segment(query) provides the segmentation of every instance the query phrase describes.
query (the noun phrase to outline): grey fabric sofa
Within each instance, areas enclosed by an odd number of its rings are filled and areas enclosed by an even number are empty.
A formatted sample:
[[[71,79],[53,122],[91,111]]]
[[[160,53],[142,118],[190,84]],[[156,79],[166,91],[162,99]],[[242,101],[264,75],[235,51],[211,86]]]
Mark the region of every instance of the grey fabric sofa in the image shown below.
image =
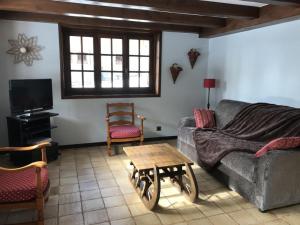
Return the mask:
[[[225,184],[231,189],[238,192],[242,196],[254,204],[262,211],[294,204],[300,203],[300,149],[282,150],[271,151],[259,158],[252,154],[241,152],[233,152],[225,156],[217,167],[209,172],[219,180]],[[186,117],[181,119],[178,126],[178,133],[177,148],[188,157],[192,160],[197,163],[198,158],[193,137],[193,133],[195,130],[195,122],[193,117]],[[217,106],[215,110],[216,123],[218,128],[221,128],[234,118],[238,112],[250,103],[228,100],[222,100]]]

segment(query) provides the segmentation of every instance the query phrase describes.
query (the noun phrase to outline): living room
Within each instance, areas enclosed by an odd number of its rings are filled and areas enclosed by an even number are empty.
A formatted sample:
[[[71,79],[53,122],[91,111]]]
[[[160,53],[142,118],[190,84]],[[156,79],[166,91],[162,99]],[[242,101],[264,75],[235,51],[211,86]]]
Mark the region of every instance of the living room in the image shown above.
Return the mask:
[[[175,148],[183,143],[177,143],[179,124],[182,118],[193,116],[193,108],[207,108],[208,89],[203,86],[204,79],[215,79],[215,83],[210,91],[210,108],[218,113],[219,101],[226,99],[251,103],[263,102],[299,108],[300,102],[297,93],[299,86],[297,54],[300,54],[299,10],[298,1],[279,0],[241,1],[210,1],[218,4],[234,5],[257,8],[270,4],[270,9],[250,22],[237,20],[223,28],[214,20],[206,20],[210,27],[200,24],[201,20],[179,21],[181,17],[170,17],[170,21],[160,22],[162,17],[153,18],[152,22],[137,21],[140,14],[134,15],[125,13],[115,17],[125,17],[126,21],[113,20],[94,16],[96,10],[91,12],[90,18],[78,15],[71,15],[72,7],[59,9],[50,7],[52,3],[58,5],[64,1],[0,1],[1,19],[0,65],[2,80],[0,84],[0,146],[10,146],[9,137],[7,117],[12,116],[9,83],[13,80],[36,79],[52,79],[53,107],[50,111],[59,114],[51,119],[52,126],[58,127],[51,131],[51,139],[59,144],[60,154],[57,160],[49,161],[48,166],[51,185],[49,199],[45,203],[43,221],[37,224],[271,224],[299,224],[299,193],[288,197],[296,200],[286,200],[285,206],[281,205],[265,210],[243,197],[235,184],[229,184],[229,189],[210,174],[197,165],[197,159],[184,154],[196,163],[193,167],[199,194],[194,204],[189,201],[167,181],[161,180],[161,191],[158,203],[158,208],[153,211],[146,207],[132,186],[128,176],[130,157],[125,154],[123,147],[131,148],[131,144],[112,144],[112,156],[107,155],[107,103],[134,103],[134,111],[142,115],[145,119],[142,133],[145,145],[168,143]],[[150,47],[159,46],[157,56],[159,62],[155,67],[159,71],[153,83],[153,93],[133,96],[129,94],[98,96],[72,96],[67,87],[65,67],[63,33],[84,26],[90,30],[109,30],[114,33],[134,33],[161,32],[161,38]],[[10,40],[17,40],[22,33],[27,38],[36,37],[36,46],[41,57],[33,60],[32,65],[26,65],[25,61],[15,62],[16,55],[7,53],[12,47]],[[0,213],[0,224],[34,222],[38,216],[31,210],[16,211],[7,209]],[[152,4],[157,8],[165,6],[157,1],[108,1],[88,1],[81,3],[74,1],[65,4],[82,4],[95,7],[112,7],[104,5],[117,3],[147,7]],[[235,18],[246,12],[246,8],[231,11],[222,5],[227,16],[236,13]],[[200,53],[193,67],[188,54],[192,49]],[[175,63],[182,69],[175,80],[170,70]],[[223,9],[215,8],[216,12],[207,12],[203,15],[220,15]],[[185,1],[182,5],[182,10],[189,8],[194,16],[195,12]],[[169,7],[180,8],[178,1],[170,1]],[[150,20],[151,16],[147,9],[139,9],[144,11],[145,20]],[[6,166],[7,153],[1,156]],[[196,8],[200,15],[206,9]],[[297,182],[291,181],[291,186],[298,186]],[[125,53],[127,43],[122,47]],[[139,117],[135,125],[140,125]],[[250,11],[244,18],[249,18]],[[140,143],[133,143],[138,148]],[[191,0],[191,2],[207,2]],[[5,205],[2,199],[0,204]]]

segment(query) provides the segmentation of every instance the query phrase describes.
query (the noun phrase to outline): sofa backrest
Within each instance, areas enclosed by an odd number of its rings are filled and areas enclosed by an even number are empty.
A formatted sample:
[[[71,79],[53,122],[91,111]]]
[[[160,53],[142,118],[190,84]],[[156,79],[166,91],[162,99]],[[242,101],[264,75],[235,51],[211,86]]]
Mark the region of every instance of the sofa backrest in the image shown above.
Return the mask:
[[[249,105],[250,103],[243,102],[239,101],[229,100],[224,99],[219,102],[215,110],[215,114],[216,122],[218,128],[222,128],[230,121],[235,117],[235,115],[245,107]]]

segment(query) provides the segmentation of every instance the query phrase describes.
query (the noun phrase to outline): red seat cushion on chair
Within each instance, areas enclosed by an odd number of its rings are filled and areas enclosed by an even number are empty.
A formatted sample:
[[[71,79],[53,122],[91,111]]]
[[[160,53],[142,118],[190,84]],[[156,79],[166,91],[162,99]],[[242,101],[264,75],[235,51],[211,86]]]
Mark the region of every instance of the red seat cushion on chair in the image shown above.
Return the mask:
[[[140,129],[137,127],[133,125],[124,125],[122,126],[114,126],[110,127],[110,132],[111,138],[128,138],[139,137],[141,134]]]
[[[16,202],[27,201],[35,199],[37,190],[36,181],[36,172],[35,168],[31,168],[24,171],[12,173],[0,173],[0,203],[11,202]],[[48,179],[48,171],[46,168],[42,168],[41,172],[42,182],[43,191],[45,191],[48,185],[49,180]]]

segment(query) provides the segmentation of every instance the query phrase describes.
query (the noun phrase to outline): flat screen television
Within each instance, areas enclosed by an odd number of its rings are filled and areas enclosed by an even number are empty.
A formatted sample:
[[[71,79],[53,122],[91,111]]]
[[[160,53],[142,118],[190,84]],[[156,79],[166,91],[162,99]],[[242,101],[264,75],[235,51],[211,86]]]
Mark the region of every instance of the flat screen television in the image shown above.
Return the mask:
[[[10,103],[11,113],[14,115],[18,115],[27,113],[31,113],[39,111],[48,110],[53,108],[52,84],[52,79],[25,79],[21,80],[9,80],[9,89]]]

